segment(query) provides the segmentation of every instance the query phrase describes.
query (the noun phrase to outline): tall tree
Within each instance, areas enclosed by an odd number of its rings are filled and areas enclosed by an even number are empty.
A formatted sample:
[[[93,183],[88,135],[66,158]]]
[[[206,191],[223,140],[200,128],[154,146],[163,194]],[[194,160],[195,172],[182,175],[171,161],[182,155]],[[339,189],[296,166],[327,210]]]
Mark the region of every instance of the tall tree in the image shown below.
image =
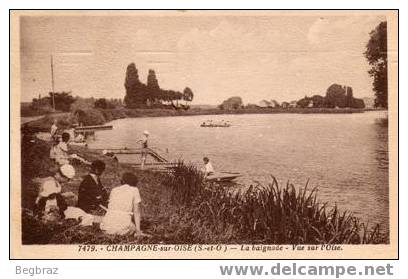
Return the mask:
[[[341,108],[346,107],[346,92],[345,87],[342,86],[338,84],[333,84],[327,89],[326,94],[326,98],[327,106],[331,108],[339,107]]]
[[[132,63],[127,66],[125,82],[126,94],[124,100],[125,103],[127,107],[135,107],[141,100],[142,99],[140,95],[140,86],[141,84],[139,80],[138,72],[134,63]]]
[[[187,102],[191,102],[193,100],[194,96],[193,92],[192,91],[189,87],[186,87],[183,92],[183,100]]]
[[[156,89],[156,90],[160,89],[157,78],[156,77],[155,71],[151,69],[149,69],[147,80],[147,86],[152,89]]]
[[[151,101],[158,101],[160,98],[160,89],[157,78],[156,77],[155,71],[151,69],[150,68],[148,73],[147,80],[147,91],[148,95],[145,97]]]
[[[371,68],[368,72],[373,79],[373,89],[375,93],[375,106],[378,107],[388,108],[388,84],[387,53],[387,22],[383,21],[372,31],[370,33],[370,38],[366,46],[365,56],[370,64]]]

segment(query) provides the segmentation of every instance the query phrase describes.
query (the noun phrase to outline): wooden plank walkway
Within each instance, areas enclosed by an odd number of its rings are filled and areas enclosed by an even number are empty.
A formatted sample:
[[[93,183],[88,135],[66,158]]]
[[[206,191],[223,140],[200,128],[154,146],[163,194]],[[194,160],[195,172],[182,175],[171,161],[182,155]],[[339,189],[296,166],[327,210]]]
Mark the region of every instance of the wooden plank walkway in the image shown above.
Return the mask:
[[[112,130],[113,128],[113,126],[111,125],[104,125],[106,126],[100,125],[95,125],[93,126],[83,126],[75,127],[75,132],[92,132],[100,130]]]
[[[120,154],[142,154],[142,149],[137,149],[131,148],[133,149],[124,148],[120,148],[116,149],[92,149],[100,151],[105,150],[109,153]],[[159,154],[155,151],[149,148],[147,148],[148,152],[148,154],[154,158],[157,162],[162,163],[168,163],[168,160]]]

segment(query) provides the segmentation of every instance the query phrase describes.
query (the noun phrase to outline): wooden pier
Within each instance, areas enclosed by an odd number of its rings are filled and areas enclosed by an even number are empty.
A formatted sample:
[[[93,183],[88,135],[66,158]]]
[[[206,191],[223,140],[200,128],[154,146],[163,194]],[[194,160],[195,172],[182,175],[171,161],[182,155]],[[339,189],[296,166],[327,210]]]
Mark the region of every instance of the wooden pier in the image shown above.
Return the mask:
[[[93,132],[103,130],[112,130],[113,128],[113,126],[111,125],[95,125],[93,126],[81,126],[75,127],[75,131],[76,133]]]
[[[115,154],[142,154],[142,153],[144,150],[140,148],[141,149],[127,148],[120,148],[116,149],[94,149],[101,151],[106,150],[106,152]],[[159,154],[155,151],[150,148],[147,148],[148,155],[152,156],[158,163],[168,163],[168,160]]]

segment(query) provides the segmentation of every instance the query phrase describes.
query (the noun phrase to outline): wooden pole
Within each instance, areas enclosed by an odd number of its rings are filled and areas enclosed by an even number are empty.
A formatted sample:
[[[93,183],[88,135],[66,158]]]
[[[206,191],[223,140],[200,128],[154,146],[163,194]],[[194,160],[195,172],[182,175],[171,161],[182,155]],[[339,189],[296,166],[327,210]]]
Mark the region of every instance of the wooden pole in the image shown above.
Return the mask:
[[[51,54],[51,75],[52,91],[52,100],[53,110],[55,113],[55,104],[54,91],[55,93],[54,88],[54,76],[53,61],[53,57]]]

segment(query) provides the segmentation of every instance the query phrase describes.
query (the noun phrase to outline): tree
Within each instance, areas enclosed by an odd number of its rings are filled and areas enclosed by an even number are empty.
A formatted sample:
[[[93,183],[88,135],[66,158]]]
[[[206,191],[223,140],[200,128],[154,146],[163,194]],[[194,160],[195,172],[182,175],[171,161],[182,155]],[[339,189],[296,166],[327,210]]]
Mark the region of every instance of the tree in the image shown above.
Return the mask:
[[[309,106],[309,104],[312,100],[312,99],[306,96],[298,101],[297,102],[297,106],[303,108],[305,108]]]
[[[160,89],[157,77],[154,70],[150,69],[148,73],[147,82],[146,84],[139,81],[138,72],[134,63],[132,63],[127,66],[125,82],[124,85],[126,90],[126,94],[124,100],[126,107],[133,108],[149,106],[159,104],[163,104],[163,102],[174,105],[173,102],[176,101],[176,107],[178,107],[179,100],[192,101],[194,95],[191,89],[187,87],[183,93],[178,91]],[[110,104],[115,105],[113,102],[107,102],[108,109]]]
[[[97,100],[96,100],[94,104],[94,106],[95,108],[106,109],[108,106],[107,102],[105,98],[101,98]]]
[[[224,110],[228,110],[237,109],[241,107],[242,107],[243,103],[242,98],[237,96],[233,96],[235,97],[231,97],[223,102],[219,107],[220,109]]]
[[[127,66],[126,74],[125,83],[124,85],[126,90],[126,94],[124,100],[126,106],[132,108],[136,107],[144,102],[144,94],[141,82],[139,80],[138,72],[134,63],[132,63]]]
[[[351,106],[352,108],[361,109],[365,108],[365,104],[363,99],[361,99],[353,98]]]
[[[71,92],[49,92],[49,102],[49,103],[52,108],[53,103],[53,99],[55,103],[55,109],[58,110],[66,112],[70,111],[71,104],[75,102],[75,98],[71,95]]]
[[[345,88],[346,93],[345,106],[348,107],[353,107],[353,100],[354,102],[353,92],[352,88],[348,86],[343,87]]]
[[[371,68],[368,72],[373,79],[373,89],[375,93],[375,107],[379,107],[388,108],[388,88],[387,49],[387,22],[383,20],[376,28],[370,32],[370,38],[366,46],[366,50],[364,54],[367,59],[369,64]]]
[[[149,69],[147,80],[147,88],[148,92],[147,97],[150,101],[158,101],[160,96],[160,89],[157,78],[156,77],[155,71],[151,69]]]
[[[337,84],[333,84],[327,89],[326,94],[326,98],[327,106],[331,108],[338,107],[342,108],[346,106],[346,91],[341,85]]]
[[[183,98],[184,102],[185,100],[187,105],[187,103],[192,101],[194,97],[194,95],[192,91],[189,87],[186,87],[183,92]]]
[[[157,78],[156,77],[155,71],[151,69],[149,69],[147,80],[147,86],[152,89],[156,90],[160,89]]]
[[[314,109],[315,108],[321,108],[325,107],[326,103],[325,97],[319,95],[315,95],[311,97]]]

